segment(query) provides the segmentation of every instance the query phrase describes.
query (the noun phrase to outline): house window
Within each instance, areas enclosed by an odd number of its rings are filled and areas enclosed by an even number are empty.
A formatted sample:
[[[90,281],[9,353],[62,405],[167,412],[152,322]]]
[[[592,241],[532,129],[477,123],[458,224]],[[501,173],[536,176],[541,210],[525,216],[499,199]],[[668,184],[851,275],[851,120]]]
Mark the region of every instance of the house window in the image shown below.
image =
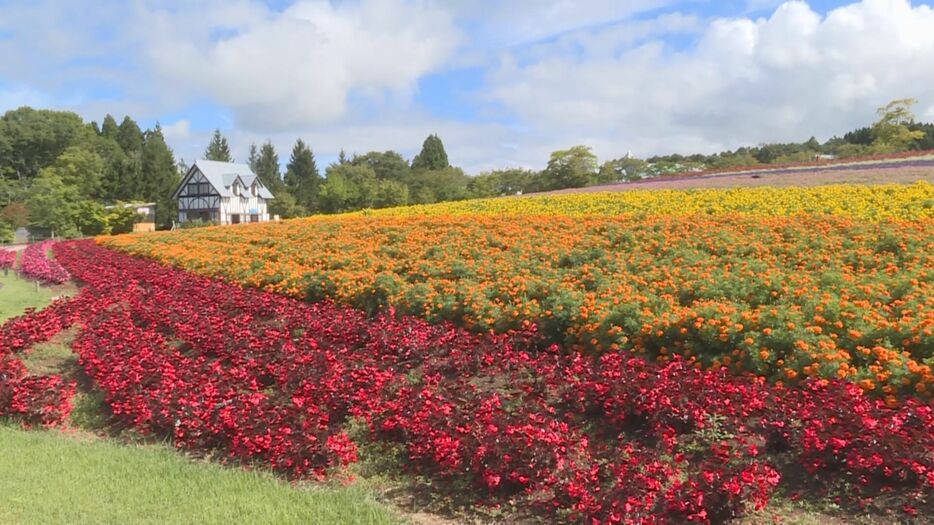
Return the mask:
[[[250,222],[254,223],[259,222],[259,215],[257,214],[251,214],[250,217]]]
[[[236,183],[234,183],[232,187],[232,190],[234,195],[239,196],[240,194],[240,189],[238,184]]]
[[[230,223],[233,224],[239,224],[240,222],[240,215],[238,214],[231,214],[230,217]]]
[[[199,195],[207,195],[211,193],[210,184],[205,182],[199,183],[192,182],[187,185],[187,193],[194,196]]]
[[[251,187],[251,192],[253,196],[257,196],[258,192],[257,185],[254,183]]]

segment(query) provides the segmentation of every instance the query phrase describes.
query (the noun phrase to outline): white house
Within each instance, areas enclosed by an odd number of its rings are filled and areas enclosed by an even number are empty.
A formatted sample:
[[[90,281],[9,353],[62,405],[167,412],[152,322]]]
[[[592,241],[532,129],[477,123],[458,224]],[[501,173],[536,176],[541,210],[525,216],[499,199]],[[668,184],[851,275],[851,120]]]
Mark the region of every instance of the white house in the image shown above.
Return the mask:
[[[246,164],[198,160],[190,168],[173,194],[178,203],[178,221],[185,222],[195,220],[212,221],[222,224],[233,224],[251,222],[265,222],[270,220],[266,202],[274,198],[272,194]]]

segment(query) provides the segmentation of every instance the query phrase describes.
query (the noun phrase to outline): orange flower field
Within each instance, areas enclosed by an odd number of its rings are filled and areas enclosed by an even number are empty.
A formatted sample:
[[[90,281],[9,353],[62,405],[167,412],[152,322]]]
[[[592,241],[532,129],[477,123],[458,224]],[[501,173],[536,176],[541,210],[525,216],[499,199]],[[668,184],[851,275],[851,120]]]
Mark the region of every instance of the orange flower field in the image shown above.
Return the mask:
[[[373,312],[387,306],[434,321],[446,319],[479,331],[534,328],[569,349],[589,352],[621,348],[664,362],[677,353],[699,367],[724,367],[759,374],[774,381],[793,382],[808,376],[848,378],[874,394],[894,399],[905,392],[929,396],[934,386],[934,220],[925,217],[868,219],[873,209],[830,215],[822,210],[794,210],[789,196],[784,216],[747,207],[706,214],[691,209],[691,192],[685,192],[683,213],[616,215],[608,212],[556,214],[551,196],[549,213],[536,213],[534,199],[511,199],[522,213],[444,213],[446,203],[417,216],[407,212],[314,217],[277,223],[208,228],[101,239],[106,245],[199,273],[311,300],[331,299]],[[742,191],[728,190],[731,198],[743,199]],[[893,203],[877,195],[872,198],[888,207]],[[853,187],[860,195],[876,190]],[[907,196],[901,204],[907,209],[912,205]],[[915,192],[930,187],[905,186]],[[774,192],[768,202],[782,198]]]

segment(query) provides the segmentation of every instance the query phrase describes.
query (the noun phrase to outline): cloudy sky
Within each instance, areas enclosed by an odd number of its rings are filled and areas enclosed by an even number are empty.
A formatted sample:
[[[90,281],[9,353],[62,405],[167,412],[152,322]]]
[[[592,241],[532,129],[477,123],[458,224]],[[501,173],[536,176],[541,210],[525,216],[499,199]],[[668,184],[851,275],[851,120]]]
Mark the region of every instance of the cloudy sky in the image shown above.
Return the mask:
[[[576,144],[590,144],[602,159],[623,155],[705,152],[772,141],[823,139],[873,121],[875,108],[894,98],[917,97],[919,118],[934,120],[934,12],[927,2],[903,0],[817,0],[784,2],[771,0],[381,0],[329,1],[305,0],[107,1],[0,0],[0,111],[24,105],[74,110],[90,121],[129,114],[145,126],[160,122],[177,157],[198,159],[214,127],[229,136],[237,159],[245,159],[249,143],[272,140],[284,158],[297,136],[306,139],[324,164],[343,147],[349,152],[394,149],[412,156],[428,133],[440,133],[453,163],[472,171],[509,166],[542,167],[553,150]]]

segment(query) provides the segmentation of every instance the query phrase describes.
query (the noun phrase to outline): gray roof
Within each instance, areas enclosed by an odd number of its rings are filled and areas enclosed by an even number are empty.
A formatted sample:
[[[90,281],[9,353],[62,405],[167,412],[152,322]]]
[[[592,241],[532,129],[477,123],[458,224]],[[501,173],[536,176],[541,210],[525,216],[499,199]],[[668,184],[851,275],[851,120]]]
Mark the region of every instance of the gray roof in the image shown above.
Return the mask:
[[[234,181],[238,178],[247,189],[256,181],[259,187],[258,195],[263,198],[268,199],[274,198],[273,194],[267,189],[253,172],[247,164],[222,162],[206,160],[196,160],[193,166],[199,170],[222,196],[230,197],[234,196],[230,188]]]

